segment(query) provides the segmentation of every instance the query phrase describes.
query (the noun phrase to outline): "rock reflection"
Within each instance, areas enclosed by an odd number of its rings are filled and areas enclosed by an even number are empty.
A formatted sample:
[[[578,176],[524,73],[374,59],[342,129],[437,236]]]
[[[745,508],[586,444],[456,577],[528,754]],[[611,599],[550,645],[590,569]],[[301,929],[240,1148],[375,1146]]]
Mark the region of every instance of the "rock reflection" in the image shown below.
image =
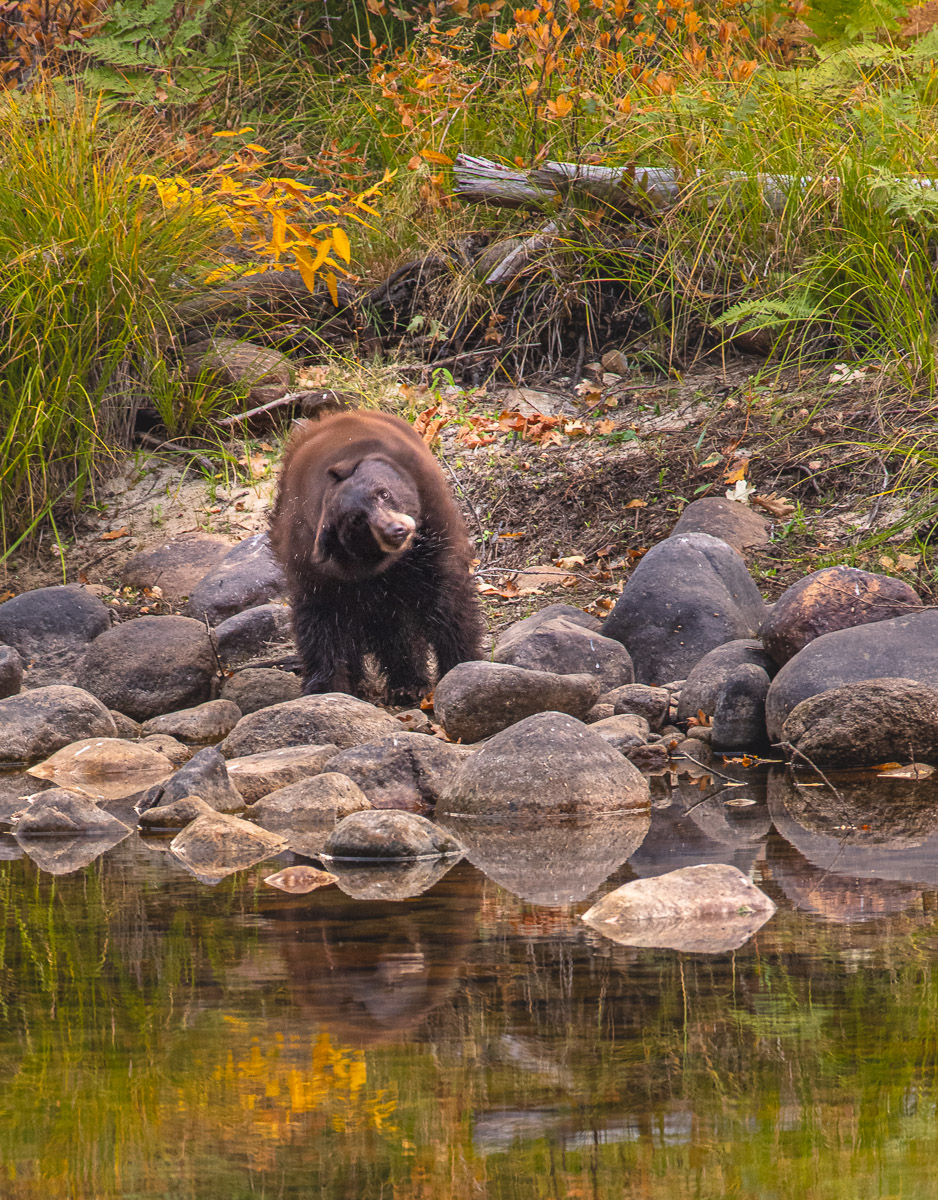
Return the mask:
[[[128,830],[107,836],[61,836],[24,837],[17,840],[22,850],[43,872],[55,875],[66,875],[84,868],[128,837],[132,831]]]
[[[448,816],[436,819],[464,845],[467,859],[492,880],[520,898],[536,905],[557,906],[584,901],[639,848],[650,827],[650,814],[631,812],[590,818],[578,817],[513,816],[510,821],[481,821]]]
[[[688,953],[720,954],[739,949],[771,918],[774,912],[758,912],[704,920],[693,918],[671,920],[653,919],[617,926],[606,923],[588,924],[604,937],[626,947],[671,949]]]
[[[339,887],[345,894],[355,899],[370,900],[401,901],[421,895],[442,879],[461,857],[448,857],[389,866],[352,866],[333,861],[330,865]]]

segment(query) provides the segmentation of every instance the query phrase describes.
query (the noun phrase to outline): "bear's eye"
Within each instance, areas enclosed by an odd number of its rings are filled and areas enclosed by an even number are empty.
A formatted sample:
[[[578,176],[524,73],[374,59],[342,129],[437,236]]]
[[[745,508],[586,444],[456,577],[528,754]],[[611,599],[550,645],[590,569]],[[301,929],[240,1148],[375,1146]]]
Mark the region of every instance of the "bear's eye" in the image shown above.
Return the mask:
[[[386,490],[383,489],[378,491],[377,496],[378,499],[385,502],[390,500],[390,493]]]

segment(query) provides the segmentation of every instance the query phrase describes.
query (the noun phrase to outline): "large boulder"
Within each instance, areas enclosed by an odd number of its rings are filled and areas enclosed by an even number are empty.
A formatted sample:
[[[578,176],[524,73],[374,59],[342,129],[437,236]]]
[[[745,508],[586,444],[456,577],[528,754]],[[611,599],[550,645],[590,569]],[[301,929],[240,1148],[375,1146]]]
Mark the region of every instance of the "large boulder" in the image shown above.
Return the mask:
[[[618,942],[629,945],[667,947],[690,952],[723,953],[739,947],[776,911],[776,905],[737,868],[728,864],[710,863],[685,868],[649,879],[637,879],[604,896],[581,917],[592,928]]]
[[[805,759],[822,767],[865,767],[899,759],[938,764],[938,688],[909,679],[883,678],[852,683],[821,692],[799,703],[784,722],[782,736],[797,753],[793,756],[796,763]]]
[[[763,624],[760,635],[765,649],[779,666],[783,665],[813,640],[830,632],[913,614],[922,607],[922,600],[911,587],[899,579],[846,566],[835,566],[812,573],[788,588],[776,602]]]
[[[260,533],[244,540],[230,550],[214,569],[201,579],[191,592],[185,611],[190,616],[216,626],[234,614],[285,596],[286,586],[282,572],[272,555],[267,533]]]
[[[33,797],[13,824],[11,832],[18,838],[46,835],[87,836],[109,836],[115,833],[125,834],[129,828],[116,817],[101,808],[88,796],[60,788],[52,788]]]
[[[540,711],[565,712],[579,718],[585,717],[599,696],[602,685],[596,676],[582,674],[564,675],[483,661],[472,661],[458,664],[440,680],[434,692],[434,712],[451,739],[470,743],[478,741]]]
[[[188,597],[198,582],[217,566],[231,549],[231,542],[218,536],[205,534],[187,534],[136,554],[125,563],[121,575],[121,585],[137,589],[159,587],[164,599],[171,604],[179,604]]]
[[[341,820],[327,840],[323,854],[323,859],[376,860],[396,860],[444,856],[463,853],[461,845],[452,835],[423,817],[412,813],[389,810],[383,811],[371,810],[353,813]]]
[[[659,730],[668,723],[671,703],[671,692],[665,688],[633,683],[621,686],[604,695],[600,700],[612,704],[614,715],[635,715],[647,720],[650,729]]]
[[[524,668],[564,675],[573,674],[592,674],[599,677],[603,692],[634,681],[634,672],[629,654],[621,642],[605,637],[576,620],[559,614],[545,619],[528,618],[506,629],[497,639],[494,650],[494,661]]]
[[[0,644],[0,699],[15,695],[20,691],[24,676],[24,667],[22,657],[14,648],[5,644]]]
[[[166,780],[149,789],[136,804],[136,812],[141,813],[153,807],[166,806],[196,795],[213,810],[224,812],[239,811],[246,802],[228,774],[228,764],[216,748],[206,747],[198,752]]]
[[[763,747],[768,741],[765,723],[765,704],[771,681],[769,673],[762,667],[753,663],[742,663],[729,673],[719,693],[713,714],[710,744],[715,750],[728,750]]]
[[[64,685],[39,688],[0,700],[0,762],[32,762],[47,757],[62,747],[86,737],[115,737],[117,733],[114,721],[105,705],[90,693],[79,688]]]
[[[100,599],[78,585],[46,587],[23,593],[0,604],[0,641],[17,651],[26,667],[25,684],[31,688],[59,684],[75,684],[76,666],[89,644],[110,626],[110,612]]]
[[[766,616],[764,603],[739,554],[723,541],[705,534],[695,533],[669,537],[650,550],[639,562],[603,626],[603,635],[621,641],[631,653],[637,681],[656,686],[685,676],[708,651],[731,640],[754,637]]]
[[[671,533],[672,538],[698,532],[720,539],[742,554],[745,550],[768,545],[769,522],[744,504],[721,497],[706,497],[689,503],[683,510]]]
[[[576,719],[564,713],[548,712],[531,716],[492,737],[487,743],[467,758],[445,788],[439,805],[442,811],[457,814],[494,817],[517,811],[565,814],[594,814],[649,808],[650,800],[649,786],[639,771],[601,737]]]
[[[122,739],[101,737],[80,740],[59,749],[50,757],[30,769],[29,774],[37,778],[53,782],[56,786],[80,792],[95,799],[112,801],[133,795],[168,778],[173,772],[173,765],[166,756],[143,744]]]
[[[677,720],[682,723],[702,711],[707,717],[712,717],[716,708],[718,698],[727,681],[739,666],[749,664],[760,668],[772,677],[778,668],[757,639],[741,639],[728,642],[710,651],[691,669],[683,686],[677,708]]]
[[[375,706],[344,693],[328,693],[307,696],[267,707],[243,717],[219,748],[228,757],[238,757],[290,746],[333,744],[341,749],[375,740],[397,731],[399,726],[393,717]]]
[[[292,641],[292,620],[290,608],[283,604],[268,603],[260,605],[235,614],[220,623],[215,629],[216,646],[224,667],[228,669],[268,653],[272,647]]]
[[[264,751],[238,758],[228,760],[228,770],[245,802],[252,805],[270,793],[321,772],[337,752],[337,747],[331,744],[282,747],[276,750]]]
[[[176,616],[152,616],[135,619],[109,629],[88,646],[79,671],[79,683],[107,705],[141,722],[162,714],[197,705],[210,699],[216,668],[216,662],[209,636],[203,624],[188,618]]]
[[[274,668],[243,668],[224,680],[219,696],[236,704],[244,716],[287,701],[298,699],[302,693],[301,681],[296,674]]]
[[[465,751],[423,734],[403,731],[341,752],[329,763],[330,771],[342,773],[355,782],[375,808],[408,810],[412,812],[425,813],[436,804],[444,788],[465,757]]]
[[[902,678],[938,687],[938,611],[926,610],[916,614],[840,630],[818,637],[785,664],[772,682],[766,701],[766,720],[768,735],[774,741],[781,740],[784,721],[800,702],[821,692],[849,683],[881,678]]]
[[[197,706],[151,718],[142,725],[143,736],[159,734],[170,736],[186,743],[204,744],[217,742],[229,734],[243,715],[235,702],[223,699],[209,701]]]

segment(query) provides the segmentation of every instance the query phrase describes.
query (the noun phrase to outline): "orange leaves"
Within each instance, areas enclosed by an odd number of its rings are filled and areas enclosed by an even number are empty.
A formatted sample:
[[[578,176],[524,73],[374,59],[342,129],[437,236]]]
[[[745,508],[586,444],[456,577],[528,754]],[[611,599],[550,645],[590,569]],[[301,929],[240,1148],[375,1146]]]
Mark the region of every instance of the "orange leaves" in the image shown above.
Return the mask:
[[[512,435],[541,446],[562,446],[565,438],[572,440],[596,433],[611,433],[615,428],[615,423],[607,420],[592,424],[583,420],[537,413],[524,414],[514,410],[505,410],[495,418],[477,414],[470,414],[464,418],[466,424],[456,438],[459,443],[469,448],[493,444],[499,433]]]
[[[548,100],[545,105],[545,115],[552,119],[562,119],[570,114],[574,108],[574,104],[566,94],[560,93],[554,101]]]

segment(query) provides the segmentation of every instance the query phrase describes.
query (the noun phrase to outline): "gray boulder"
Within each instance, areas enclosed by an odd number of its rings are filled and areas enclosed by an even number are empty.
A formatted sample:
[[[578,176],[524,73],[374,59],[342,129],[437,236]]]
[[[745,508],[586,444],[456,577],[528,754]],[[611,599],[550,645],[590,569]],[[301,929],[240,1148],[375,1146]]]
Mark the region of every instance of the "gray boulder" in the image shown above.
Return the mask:
[[[450,738],[468,743],[479,741],[531,715],[542,712],[565,712],[580,718],[585,717],[600,694],[600,680],[594,675],[561,675],[490,662],[474,661],[458,664],[440,680],[434,692],[434,712]]]
[[[337,753],[337,747],[332,744],[285,747],[276,750],[264,751],[228,761],[228,769],[246,803],[253,805],[271,792],[320,773]]]
[[[0,700],[15,695],[20,691],[23,682],[24,672],[23,660],[17,650],[5,644],[0,644]]]
[[[261,828],[237,817],[215,812],[198,817],[177,835],[170,844],[170,851],[199,878],[207,882],[216,882],[227,875],[277,854],[286,847],[285,839],[280,835]]]
[[[166,756],[177,770],[192,758],[196,749],[188,746],[169,735],[161,734],[153,734],[140,739],[140,744],[149,747]]]
[[[216,811],[198,796],[188,796],[182,799],[150,808],[140,813],[138,823],[140,830],[144,832],[155,832],[179,830],[187,826],[198,817]]]
[[[179,616],[154,616],[135,619],[109,629],[92,642],[85,653],[79,672],[80,684],[107,705],[141,722],[162,714],[197,705],[210,699],[216,668],[216,661],[208,634],[200,622]]]
[[[192,796],[197,796],[213,810],[225,812],[238,811],[244,807],[245,801],[228,774],[228,764],[215,747],[206,747],[197,753],[165,781],[147,790],[137,803],[136,810],[139,814],[153,807],[165,806]]]
[[[358,785],[375,808],[404,810],[423,813],[435,806],[444,788],[464,759],[465,751],[422,734],[403,731],[375,741],[343,751],[329,762],[330,770],[344,774]]]
[[[260,533],[242,541],[226,554],[216,567],[200,580],[191,593],[185,610],[186,614],[215,626],[235,614],[284,596],[286,589],[285,579],[271,552],[267,533]]]
[[[62,747],[86,737],[115,737],[117,732],[114,721],[105,705],[92,695],[79,688],[63,685],[39,688],[0,700],[0,762],[33,762],[47,757]]]
[[[221,698],[230,700],[237,705],[244,716],[271,706],[299,698],[303,690],[299,677],[293,673],[272,668],[246,668],[236,672],[223,682],[220,693]]]
[[[721,497],[706,497],[692,502],[685,507],[672,531],[671,536],[681,536],[693,533],[701,533],[720,539],[742,554],[745,550],[768,545],[769,522],[744,504]]]
[[[291,610],[283,604],[267,603],[234,614],[215,627],[215,636],[219,657],[227,670],[253,658],[261,657],[274,646],[292,641],[292,629]]]
[[[372,705],[344,693],[327,693],[307,696],[271,706],[242,717],[220,747],[226,757],[238,757],[290,746],[333,744],[341,749],[371,741],[397,731],[399,727],[392,716]]]
[[[938,688],[938,611],[926,610],[917,614],[840,630],[818,637],[785,664],[771,684],[766,701],[766,720],[768,735],[772,741],[780,741],[785,720],[800,702],[814,695],[845,684],[874,679],[903,678]]]
[[[753,663],[742,663],[729,673],[719,693],[713,714],[710,742],[714,749],[725,750],[761,747],[767,743],[765,720],[766,697],[772,680],[764,668]]]
[[[121,572],[121,585],[138,589],[159,587],[165,601],[175,605],[186,599],[200,580],[216,567],[231,549],[231,542],[218,536],[205,534],[187,534],[138,553],[128,560]]]
[[[846,566],[836,566],[812,573],[788,588],[776,602],[763,624],[760,635],[765,649],[778,665],[783,665],[813,640],[830,632],[913,614],[922,608],[922,600],[913,589],[899,579]]]
[[[709,651],[691,670],[683,686],[677,708],[677,721],[684,722],[702,712],[709,717],[713,716],[719,696],[730,676],[741,665],[750,664],[760,668],[771,677],[778,671],[776,665],[757,639],[737,639]]]
[[[444,856],[462,853],[462,848],[459,842],[443,829],[421,816],[411,813],[390,810],[382,811],[373,810],[353,813],[341,820],[327,840],[323,854],[324,859],[377,860],[395,860]]]
[[[650,550],[640,561],[603,626],[603,635],[620,640],[630,652],[638,682],[655,685],[677,678],[685,678],[692,667],[714,647],[735,639],[754,637],[766,616],[764,603],[739,554],[720,539],[695,533],[669,537]]]
[[[558,674],[592,674],[598,676],[603,691],[633,682],[634,672],[628,652],[620,642],[607,638],[568,616],[553,616],[528,627],[529,618],[505,630],[497,639],[494,651],[494,661],[524,668]]]
[[[53,788],[36,795],[13,823],[11,832],[18,838],[46,835],[110,836],[116,833],[125,834],[128,830],[128,826],[100,807],[86,795],[60,788]]]
[[[810,697],[796,706],[783,724],[783,739],[811,762],[823,767],[866,767],[897,760],[938,764],[938,688],[909,679],[881,677],[829,689]],[[795,754],[794,763],[804,762]]]
[[[635,747],[646,745],[649,733],[648,722],[643,717],[632,714],[621,714],[597,721],[588,727],[622,754]]]
[[[142,725],[143,736],[163,734],[187,743],[214,743],[228,735],[242,717],[241,710],[231,700],[217,699],[189,708],[151,718]]]
[[[250,810],[250,818],[261,826],[282,833],[293,852],[318,858],[338,822],[352,813],[371,809],[372,805],[360,788],[346,776],[330,771],[304,779],[275,791],[257,801]]]
[[[601,700],[613,703],[615,716],[628,714],[641,716],[647,721],[650,729],[659,730],[668,722],[671,702],[671,694],[667,689],[660,687],[653,687],[643,684],[628,684],[615,689],[603,696]]]
[[[649,786],[638,770],[589,727],[566,714],[551,712],[532,716],[493,736],[486,744],[467,757],[444,791],[439,805],[442,811],[458,814],[493,817],[518,811],[550,813],[589,814],[649,808],[650,800]]]
[[[30,688],[59,684],[75,684],[76,666],[89,644],[110,626],[110,612],[100,599],[78,585],[47,587],[25,592],[0,604],[0,642],[15,649],[25,665],[25,685]]]

